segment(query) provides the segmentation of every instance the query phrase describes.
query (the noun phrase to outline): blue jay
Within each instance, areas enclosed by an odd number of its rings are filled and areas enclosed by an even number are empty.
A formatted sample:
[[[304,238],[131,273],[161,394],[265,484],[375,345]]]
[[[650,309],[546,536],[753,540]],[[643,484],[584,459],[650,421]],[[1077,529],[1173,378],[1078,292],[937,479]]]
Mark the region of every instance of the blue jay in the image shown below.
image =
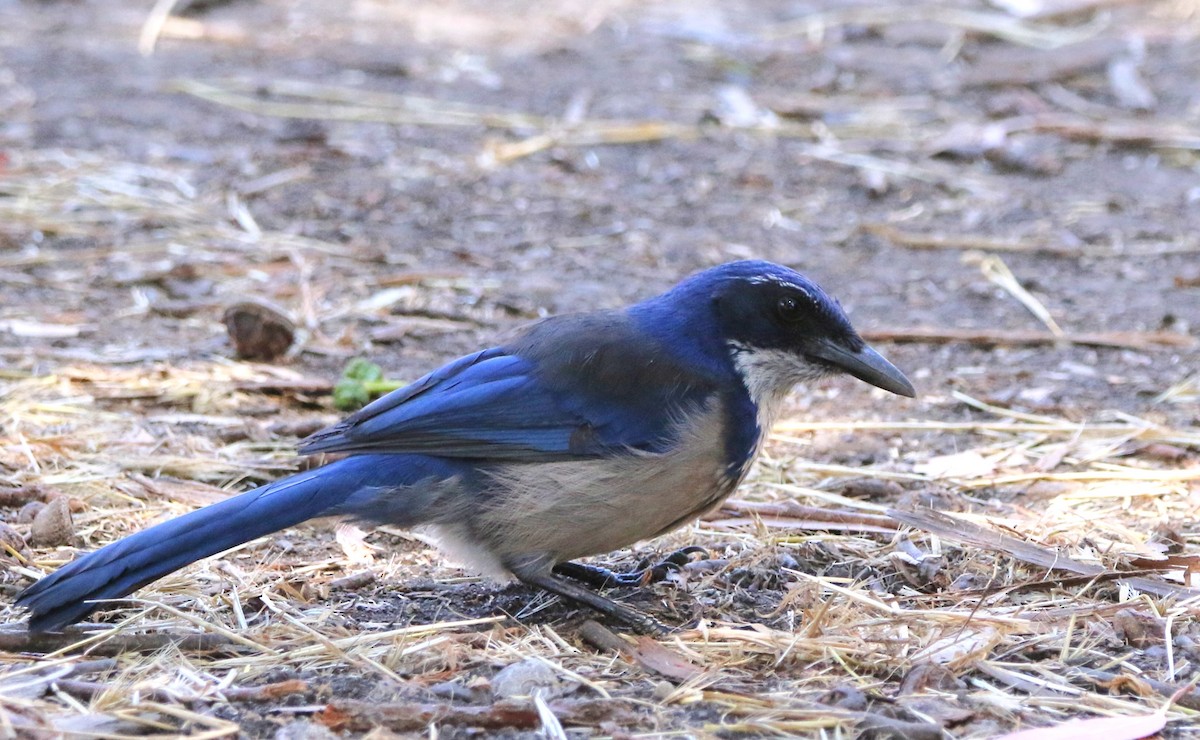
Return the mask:
[[[462,357],[300,442],[300,453],[343,453],[343,457],[157,525],[81,557],[27,588],[16,601],[29,611],[31,631],[57,630],[97,609],[94,601],[118,598],[199,559],[315,517],[338,515],[370,523],[431,527],[450,552],[487,574],[511,576],[645,630],[658,627],[655,621],[578,583],[604,581],[608,572],[570,561],[651,539],[694,520],[730,495],[746,475],[792,385],[841,372],[905,397],[916,393],[905,375],[862,341],[837,303],[813,282],[791,269],[763,261],[739,261],[700,272],[665,293],[624,309],[555,317],[534,324],[508,343]]]

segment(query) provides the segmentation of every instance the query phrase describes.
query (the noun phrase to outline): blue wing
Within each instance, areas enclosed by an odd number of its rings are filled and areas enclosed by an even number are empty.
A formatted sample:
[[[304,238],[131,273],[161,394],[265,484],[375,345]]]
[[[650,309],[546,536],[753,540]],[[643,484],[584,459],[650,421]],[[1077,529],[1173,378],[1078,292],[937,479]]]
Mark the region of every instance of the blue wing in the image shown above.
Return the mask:
[[[689,408],[705,403],[713,386],[708,379],[693,376],[658,343],[638,332],[623,313],[549,319],[535,326],[516,342],[465,356],[407,386],[381,398],[336,425],[313,435],[302,443],[300,452],[369,452],[422,453],[445,457],[529,461],[594,457],[618,449],[660,450],[669,445],[674,422]]]

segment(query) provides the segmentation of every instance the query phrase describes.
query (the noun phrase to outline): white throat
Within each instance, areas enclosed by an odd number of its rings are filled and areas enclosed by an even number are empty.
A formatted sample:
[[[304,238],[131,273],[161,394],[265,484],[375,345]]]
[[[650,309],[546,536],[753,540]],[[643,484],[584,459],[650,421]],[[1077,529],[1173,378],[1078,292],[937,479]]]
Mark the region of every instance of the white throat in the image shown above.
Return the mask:
[[[757,409],[759,432],[765,438],[781,411],[784,399],[796,384],[821,378],[829,374],[828,368],[811,362],[796,353],[783,350],[754,348],[736,343],[730,343],[729,347],[735,367]]]

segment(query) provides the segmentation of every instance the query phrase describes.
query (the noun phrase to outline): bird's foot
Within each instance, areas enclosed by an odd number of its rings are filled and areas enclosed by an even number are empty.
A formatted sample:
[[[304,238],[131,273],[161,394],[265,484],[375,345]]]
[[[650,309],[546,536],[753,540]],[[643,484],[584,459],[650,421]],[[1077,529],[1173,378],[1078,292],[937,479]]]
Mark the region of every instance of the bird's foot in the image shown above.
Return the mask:
[[[644,561],[638,569],[628,572],[616,572],[600,566],[570,562],[565,562],[554,566],[554,573],[600,588],[607,588],[619,586],[641,586],[666,580],[670,574],[679,570],[688,563],[708,559],[710,554],[703,547],[689,546],[676,551],[656,563]]]
[[[657,563],[652,565],[647,562],[640,571],[644,574],[642,583],[654,583],[664,581],[673,573],[677,572],[690,563],[711,559],[711,555],[705,548],[698,546],[687,546],[671,553]]]
[[[512,570],[519,580],[593,609],[627,625],[642,634],[663,634],[669,631],[665,626],[651,616],[631,607],[614,601],[592,591],[585,587],[559,577],[558,567],[553,573],[545,573],[536,568],[517,568]],[[570,563],[566,563],[580,568],[585,567]]]

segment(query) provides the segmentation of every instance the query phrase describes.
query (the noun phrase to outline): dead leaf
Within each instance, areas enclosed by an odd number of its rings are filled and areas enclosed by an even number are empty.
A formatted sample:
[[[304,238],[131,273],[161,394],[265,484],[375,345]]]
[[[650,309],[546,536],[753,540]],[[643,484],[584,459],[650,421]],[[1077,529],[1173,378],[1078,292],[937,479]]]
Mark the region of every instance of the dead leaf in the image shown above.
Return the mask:
[[[982,653],[998,642],[1001,634],[995,629],[988,626],[980,629],[955,629],[948,634],[932,642],[913,656],[914,661],[929,661],[935,664],[944,665],[953,663],[965,657]]]
[[[1140,573],[1127,575],[1110,571],[1099,565],[1077,561],[1057,551],[931,509],[909,510],[888,509],[887,514],[896,520],[952,540],[995,551],[1002,551],[1019,560],[1047,568],[1065,570],[1092,578],[1099,577],[1114,578],[1138,590],[1164,596],[1168,595],[1188,598],[1200,595],[1199,591],[1161,580],[1143,577]]]
[[[644,668],[658,673],[666,677],[681,681],[686,681],[694,678],[704,672],[702,668],[692,663],[682,656],[666,648],[648,636],[641,636],[631,653],[631,657]]]
[[[336,527],[335,534],[336,540],[350,562],[356,564],[368,564],[373,562],[375,557],[372,547],[365,542],[368,533],[358,527],[351,524],[340,524]]]

